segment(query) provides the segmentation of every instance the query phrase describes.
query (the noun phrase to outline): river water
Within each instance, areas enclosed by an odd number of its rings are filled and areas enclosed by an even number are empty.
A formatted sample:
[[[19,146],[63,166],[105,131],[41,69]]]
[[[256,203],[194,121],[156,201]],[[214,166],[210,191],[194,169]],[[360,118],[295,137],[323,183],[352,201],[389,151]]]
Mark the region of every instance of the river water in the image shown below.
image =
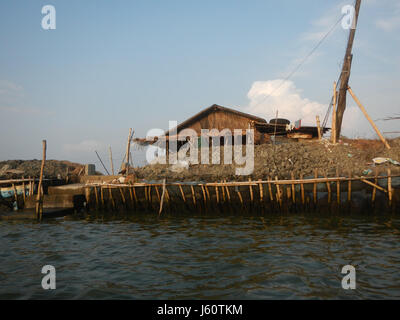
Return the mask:
[[[400,298],[400,218],[390,216],[336,216],[306,214],[302,215],[226,216],[167,216],[159,218],[151,215],[139,215],[109,219],[58,219],[41,223],[0,221],[0,299],[377,299]],[[56,269],[56,290],[43,290],[41,285],[42,277],[41,270],[44,265],[53,265]],[[356,290],[342,290],[342,266],[351,264],[356,268]]]

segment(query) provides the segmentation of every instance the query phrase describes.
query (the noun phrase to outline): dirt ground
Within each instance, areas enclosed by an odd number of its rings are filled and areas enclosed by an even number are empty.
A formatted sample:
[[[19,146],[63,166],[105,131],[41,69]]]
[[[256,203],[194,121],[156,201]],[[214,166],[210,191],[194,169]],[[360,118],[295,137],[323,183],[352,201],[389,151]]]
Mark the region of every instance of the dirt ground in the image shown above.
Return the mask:
[[[250,178],[254,180],[271,178],[289,179],[292,172],[297,179],[302,173],[304,177],[313,176],[316,168],[321,175],[335,176],[336,168],[339,168],[340,174],[347,176],[350,171],[353,176],[372,175],[375,168],[372,160],[377,157],[390,158],[400,162],[400,138],[388,141],[393,149],[387,150],[381,141],[375,140],[357,140],[343,139],[338,145],[331,145],[328,140],[316,141],[288,141],[278,145],[267,144],[255,146],[254,172],[251,176],[235,176],[235,168],[241,166],[231,165],[192,165],[187,169],[175,170],[170,166],[157,164],[135,169],[136,178],[150,180],[160,180],[165,178],[169,181],[204,181],[211,182],[225,180],[246,180]],[[387,168],[391,168],[393,173],[400,173],[400,166],[384,164],[376,167],[382,172]],[[223,148],[220,149],[221,159],[223,158]]]
[[[32,177],[40,177],[41,160],[8,160],[6,161],[0,161],[0,179],[10,179],[21,178],[23,175],[25,178]],[[77,163],[73,163],[68,161],[48,160],[45,164],[44,174],[45,178],[57,178],[58,174],[63,178],[65,178],[67,174],[67,167],[68,169],[68,175],[78,175],[84,167],[83,165]]]

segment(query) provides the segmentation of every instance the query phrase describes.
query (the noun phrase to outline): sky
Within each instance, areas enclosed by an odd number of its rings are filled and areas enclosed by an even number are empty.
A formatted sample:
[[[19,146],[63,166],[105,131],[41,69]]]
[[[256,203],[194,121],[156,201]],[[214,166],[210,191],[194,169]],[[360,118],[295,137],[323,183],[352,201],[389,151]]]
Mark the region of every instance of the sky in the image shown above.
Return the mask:
[[[162,1],[104,0],[1,0],[0,5],[0,160],[15,159],[41,159],[41,140],[48,140],[47,158],[100,165],[94,150],[108,163],[108,147],[112,147],[114,161],[119,164],[124,154],[129,128],[134,128],[136,137],[145,137],[149,130],[155,128],[168,129],[169,121],[182,121],[210,105],[216,104],[255,114],[269,120],[278,112],[279,116],[312,124],[317,114],[323,119],[332,96],[333,84],[340,74],[348,33],[339,23],[314,53],[289,79],[285,80],[343,15],[342,6],[353,4],[354,0],[282,0],[218,1],[166,0]],[[374,120],[400,114],[400,0],[363,0],[353,52],[354,56],[350,85]],[[343,121],[343,134],[349,137],[377,137],[350,97]],[[56,30],[42,29],[42,8],[51,4],[56,10]],[[376,123],[383,132],[399,131],[399,121],[380,121]],[[142,150],[134,150],[134,163],[143,161]]]

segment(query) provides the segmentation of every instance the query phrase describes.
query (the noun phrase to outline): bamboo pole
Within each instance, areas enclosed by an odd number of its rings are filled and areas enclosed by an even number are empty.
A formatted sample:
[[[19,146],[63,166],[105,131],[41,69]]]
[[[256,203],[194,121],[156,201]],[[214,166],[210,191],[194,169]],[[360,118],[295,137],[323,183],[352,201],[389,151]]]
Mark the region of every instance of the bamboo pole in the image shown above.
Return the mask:
[[[117,188],[119,189],[123,203],[126,207],[126,199],[121,187]]]
[[[253,203],[254,197],[253,190],[251,185],[249,185],[250,197],[252,205]],[[249,182],[251,183],[252,182],[251,178],[249,178]]]
[[[322,139],[322,135],[320,123],[320,119],[318,115],[317,114],[316,119],[318,134],[318,139],[320,140]]]
[[[305,184],[301,183],[301,197],[302,205],[306,204],[305,203],[305,194],[304,185]],[[300,180],[303,181],[303,174],[300,175]]]
[[[104,193],[103,187],[100,187],[100,190],[101,200],[103,210],[105,208]]]
[[[327,189],[328,193],[328,201],[329,205],[331,203],[331,199],[332,195],[330,182],[326,182]],[[327,178],[327,174],[326,171],[324,175],[325,177],[326,178]]]
[[[349,92],[365,116],[372,126],[379,137],[386,147],[387,149],[391,149],[390,145],[388,143],[379,130],[372,119],[371,119],[363,105],[361,103],[355,95],[352,90],[350,86],[349,85],[348,90]]]
[[[218,186],[215,186],[216,196],[217,204],[219,204],[219,193]]]
[[[340,204],[340,192],[341,194],[340,185],[340,180],[337,180],[337,202],[339,206]],[[339,177],[339,168],[336,168],[336,176]]]
[[[262,183],[259,183],[259,189],[260,199],[260,203],[263,203],[263,188]],[[261,182],[261,180],[258,181]]]
[[[23,181],[22,185],[23,191],[23,200],[25,206],[26,197],[25,190],[25,182]],[[24,177],[22,177],[23,179],[24,180]]]
[[[244,206],[244,202],[240,191],[241,190],[237,189],[237,194],[241,203],[242,207]]]
[[[271,179],[272,178],[268,177],[268,183],[269,181],[268,186],[268,187],[270,199],[271,202],[275,201],[274,200],[272,189],[271,183]]]
[[[36,207],[36,218],[42,220],[43,212],[43,202],[42,187],[43,177],[45,164],[46,158],[47,143],[45,139],[42,142],[42,148],[43,154],[41,166],[40,177],[39,181],[37,198]]]
[[[313,196],[314,204],[317,204],[317,196],[318,198],[317,191],[317,183],[314,183],[313,192]],[[318,179],[318,170],[316,169],[314,169],[314,175],[315,179]]]
[[[277,194],[277,200],[279,203],[281,207],[282,205],[282,200],[281,193],[280,189],[279,184],[276,184]],[[275,180],[278,181],[278,176],[277,177],[276,175]]]
[[[348,183],[348,202],[351,202],[352,196],[352,180],[349,180]],[[352,173],[350,170],[348,174],[350,179],[351,177],[352,179]]]
[[[114,210],[115,210],[116,206],[112,193],[112,191],[111,187],[108,187],[109,192],[109,196]]]
[[[98,197],[97,188],[98,187],[94,186],[94,190],[96,202],[96,208],[100,207],[99,206],[99,201]]]
[[[376,187],[374,186],[372,194],[372,199],[371,199],[373,204],[375,204],[376,194]],[[378,169],[375,169],[375,178],[374,180],[376,186],[378,182],[377,175],[378,177]]]
[[[185,204],[186,202],[186,198],[182,188],[181,184],[178,185],[179,187],[182,198]]]
[[[129,134],[127,143],[126,154],[126,175],[130,174],[129,173],[129,163],[130,149],[130,145],[133,133],[132,128],[129,129]]]
[[[225,188],[226,188],[226,192],[229,203],[231,200],[229,188],[226,184]],[[226,179],[225,182],[226,183]]]
[[[203,196],[204,205],[207,211],[207,198],[205,190],[204,185],[201,185],[202,192]]]
[[[292,201],[294,205],[296,202],[295,186],[294,184],[291,185],[292,191]],[[291,175],[291,179],[294,180],[295,178],[294,179],[294,174],[292,171]]]
[[[136,188],[135,187],[131,187],[134,198],[135,206],[138,205],[139,205],[139,203],[136,192]]]
[[[374,190],[376,194],[376,189],[377,189],[386,193],[388,193],[388,190],[387,190],[383,188],[378,185],[377,186],[377,179],[375,179],[376,182],[374,183],[371,182],[365,179],[360,179],[361,182],[365,182],[364,183],[374,187]]]
[[[191,187],[191,190],[193,202],[194,206],[196,206],[196,199],[195,195],[194,186],[193,185],[189,186]]]
[[[336,138],[336,117],[337,113],[336,112],[337,94],[337,85],[335,81],[334,84],[334,88],[333,101],[332,120],[331,140],[331,141],[334,145],[335,144],[337,143]]]
[[[109,150],[110,162],[112,174],[113,176],[115,175],[114,168],[112,153],[111,145],[110,147],[109,145]]]
[[[387,170],[388,182],[388,189],[389,205],[393,204],[392,203],[392,194],[393,196],[392,189],[392,184],[391,169],[389,169]]]
[[[165,195],[166,185],[166,179],[163,179],[163,186],[161,199],[160,204],[159,214],[160,216],[163,209],[163,204]]]

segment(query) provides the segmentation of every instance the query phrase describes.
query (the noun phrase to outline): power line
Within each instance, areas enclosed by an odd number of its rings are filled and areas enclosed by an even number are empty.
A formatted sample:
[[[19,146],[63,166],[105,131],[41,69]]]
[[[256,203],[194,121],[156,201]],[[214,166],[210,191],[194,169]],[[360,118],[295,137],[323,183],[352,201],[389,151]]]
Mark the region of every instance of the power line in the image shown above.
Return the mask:
[[[342,19],[342,15],[338,20],[332,27],[321,39],[316,45],[302,61],[294,68],[292,72],[289,73],[289,75],[285,77],[279,85],[278,87],[277,87],[263,99],[254,106],[257,106],[264,102],[274,94],[277,90],[281,88],[283,84],[291,78],[304,64],[314,53],[321,45],[324,41],[335,29]]]

